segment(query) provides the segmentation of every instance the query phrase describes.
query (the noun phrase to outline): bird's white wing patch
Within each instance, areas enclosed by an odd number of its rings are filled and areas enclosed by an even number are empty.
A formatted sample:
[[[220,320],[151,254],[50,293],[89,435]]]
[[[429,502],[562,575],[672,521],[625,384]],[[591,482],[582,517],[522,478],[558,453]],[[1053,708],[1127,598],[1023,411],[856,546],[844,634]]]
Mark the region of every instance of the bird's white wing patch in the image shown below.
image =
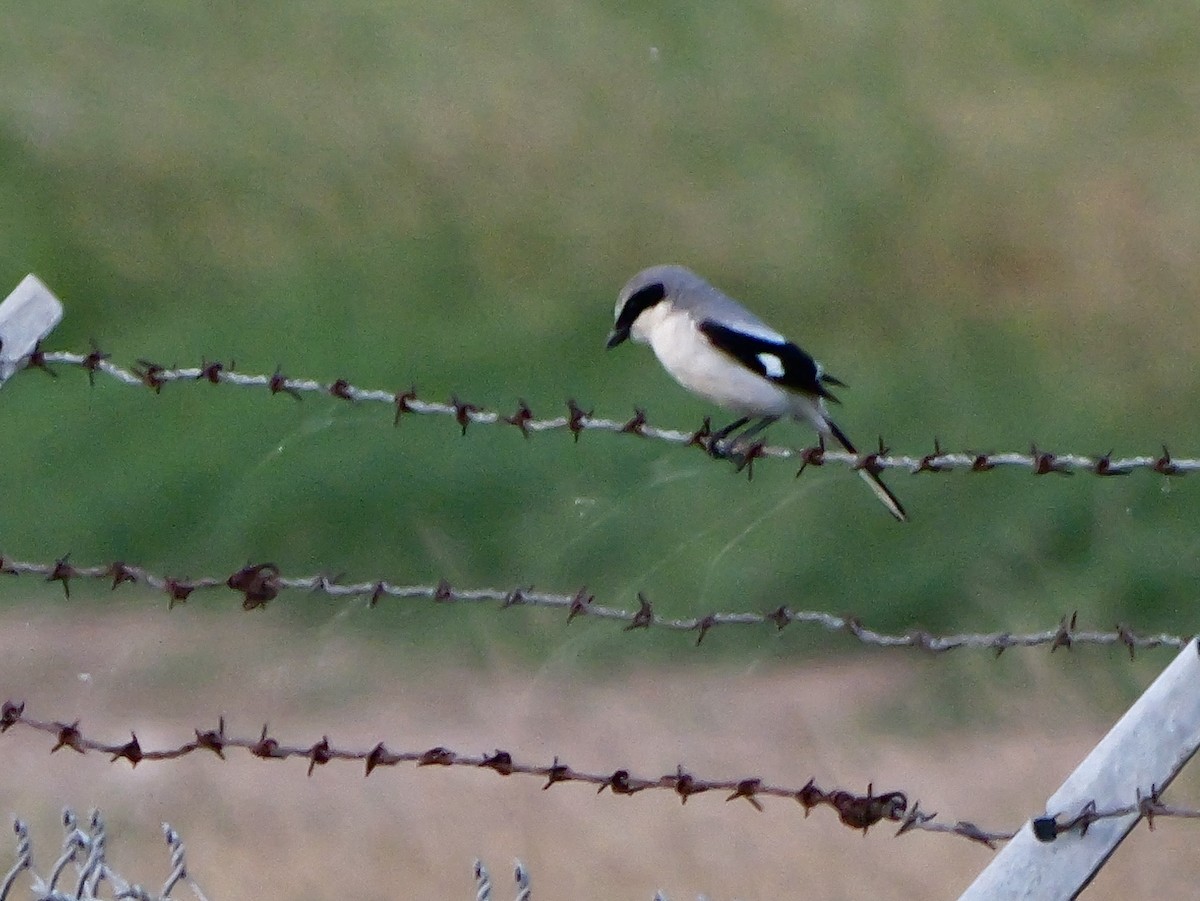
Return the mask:
[[[766,377],[774,379],[781,377],[784,373],[784,366],[782,360],[777,356],[770,353],[762,352],[757,355],[757,360],[763,365]]]

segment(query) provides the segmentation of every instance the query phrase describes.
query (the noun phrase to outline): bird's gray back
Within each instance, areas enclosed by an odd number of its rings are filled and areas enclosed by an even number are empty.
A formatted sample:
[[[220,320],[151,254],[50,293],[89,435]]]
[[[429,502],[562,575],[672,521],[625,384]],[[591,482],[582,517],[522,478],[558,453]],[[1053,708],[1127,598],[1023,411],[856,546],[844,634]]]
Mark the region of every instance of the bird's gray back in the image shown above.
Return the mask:
[[[633,277],[622,292],[622,299],[627,298],[641,289],[656,282],[663,283],[668,300],[677,308],[685,311],[697,322],[710,320],[771,341],[786,341],[783,336],[737,302],[691,270],[679,265],[661,265],[648,268]]]

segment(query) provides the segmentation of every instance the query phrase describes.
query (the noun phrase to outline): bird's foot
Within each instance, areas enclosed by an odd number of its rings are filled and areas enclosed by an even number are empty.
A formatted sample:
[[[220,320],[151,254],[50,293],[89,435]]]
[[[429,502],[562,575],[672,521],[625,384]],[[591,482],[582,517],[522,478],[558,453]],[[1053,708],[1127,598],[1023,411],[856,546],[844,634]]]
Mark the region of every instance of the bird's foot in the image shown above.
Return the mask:
[[[733,438],[726,440],[733,433],[745,426],[749,421],[749,417],[742,417],[710,435],[707,441],[706,448],[710,456],[716,459],[729,459],[730,452],[737,448],[738,438]]]
[[[735,471],[740,474],[743,470],[747,471],[748,480],[752,481],[754,460],[765,456],[766,442],[761,440],[749,442],[737,442],[727,453],[727,458],[735,464]]]
[[[713,459],[722,460],[727,460],[736,459],[738,451],[736,439],[731,439],[714,436],[707,441],[706,448],[707,452]]]

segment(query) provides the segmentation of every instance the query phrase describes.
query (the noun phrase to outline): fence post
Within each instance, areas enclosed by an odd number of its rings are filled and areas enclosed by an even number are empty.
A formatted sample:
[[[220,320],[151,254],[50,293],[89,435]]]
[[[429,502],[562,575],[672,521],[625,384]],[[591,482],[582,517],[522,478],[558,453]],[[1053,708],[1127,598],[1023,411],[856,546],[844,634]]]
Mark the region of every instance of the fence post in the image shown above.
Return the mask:
[[[20,368],[22,359],[34,350],[38,342],[47,336],[61,320],[63,313],[62,304],[46,286],[34,274],[28,274],[0,305],[0,386]]]
[[[1070,899],[1082,892],[1143,815],[1137,808],[1138,800],[1165,789],[1200,746],[1200,649],[1193,638],[1046,803],[1046,815],[1029,821],[960,897],[969,901],[1004,899]],[[1133,807],[1126,816],[1101,819],[1057,834],[1055,829],[1080,815],[1093,801],[1098,812]]]

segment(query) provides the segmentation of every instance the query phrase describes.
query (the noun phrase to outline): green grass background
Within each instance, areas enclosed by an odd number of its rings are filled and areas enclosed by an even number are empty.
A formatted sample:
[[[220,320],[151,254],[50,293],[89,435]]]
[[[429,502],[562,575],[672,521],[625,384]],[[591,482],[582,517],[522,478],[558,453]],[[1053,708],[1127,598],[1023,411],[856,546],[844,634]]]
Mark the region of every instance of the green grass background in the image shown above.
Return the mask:
[[[713,411],[671,383],[645,348],[603,352],[617,289],[640,267],[669,260],[687,264],[753,306],[850,384],[840,419],[864,446],[881,434],[898,453],[947,449],[1146,453],[1199,454],[1196,348],[1200,332],[1200,22],[1188,4],[865,4],[536,2],[514,6],[352,2],[137,5],[117,2],[6,4],[0,38],[0,286],[36,271],[65,301],[68,315],[48,345],[82,351],[92,337],[120,363],[235,361],[240,369],[398,389],[510,411],[522,397],[538,415],[559,415],[568,396],[611,418],[643,406],[655,424],[691,429]],[[640,589],[665,613],[789,606],[854,612],[878,627],[982,630],[1046,626],[1078,608],[1082,624],[1196,631],[1198,482],[1154,476],[1035,478],[1023,472],[889,478],[913,519],[896,525],[849,472],[764,462],[751,484],[696,452],[599,433],[535,436],[417,416],[394,428],[386,408],[175,384],[157,396],[68,370],[57,381],[26,372],[0,390],[0,548],[11,557],[91,563],[122,559],[179,575],[227,573],[251,560],[275,560],[287,573],[344,572],[350,578],[592,590],[602,602],[629,605]],[[593,641],[563,644],[561,621],[525,614],[478,623],[478,641],[586,655]],[[451,614],[428,609],[354,610],[345,621],[437,644]],[[756,641],[763,655],[793,656],[805,642],[763,634],[709,638],[717,647]],[[323,622],[344,605],[293,595],[286,609]],[[644,647],[610,629],[593,640],[614,653]],[[805,429],[779,426],[772,439],[806,445]],[[76,596],[111,604],[102,587],[78,588]],[[12,580],[0,591],[28,599],[32,586]],[[31,591],[60,604],[52,586]]]

